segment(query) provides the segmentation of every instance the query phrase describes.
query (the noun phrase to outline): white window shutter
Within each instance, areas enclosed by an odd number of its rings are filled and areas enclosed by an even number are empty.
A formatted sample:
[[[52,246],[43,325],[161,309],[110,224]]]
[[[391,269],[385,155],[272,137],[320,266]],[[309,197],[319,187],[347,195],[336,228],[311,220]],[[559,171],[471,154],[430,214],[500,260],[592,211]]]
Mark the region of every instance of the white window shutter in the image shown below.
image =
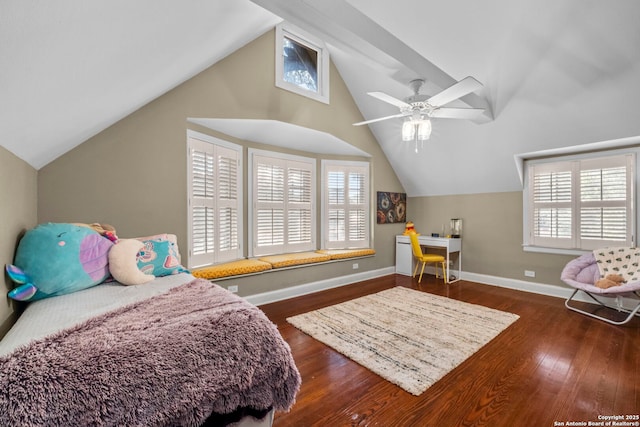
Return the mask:
[[[346,188],[345,184],[346,180],[346,173],[341,170],[336,170],[328,167],[325,179],[327,204],[326,225],[328,233],[325,245],[327,248],[338,247],[346,243],[346,215],[345,196]]]
[[[254,232],[255,237],[254,246],[255,255],[278,253],[283,253],[285,246],[285,229],[284,212],[285,190],[285,162],[278,159],[273,159],[262,156],[254,156],[253,175],[255,194]]]
[[[370,246],[370,215],[369,196],[370,192],[369,183],[369,164],[361,162],[323,161],[323,176],[324,203],[323,220],[323,228],[325,232],[323,246],[329,249],[361,248]]]
[[[312,214],[312,197],[313,193],[312,180],[312,170],[309,163],[290,161],[287,164],[287,203],[286,207],[287,215],[287,252],[292,251],[300,251],[314,249],[313,245]]]
[[[573,226],[573,171],[574,165],[571,161],[551,164],[537,165],[531,168],[530,182],[532,186],[530,193],[532,210],[531,211],[531,240],[534,245],[552,247],[568,247],[573,246],[574,236],[572,232]]]
[[[633,186],[635,170],[635,154],[623,154],[607,157],[600,157],[566,161],[560,161],[530,165],[528,179],[529,244],[542,247],[589,250],[607,246],[633,246]]]
[[[189,267],[196,267],[236,259],[242,257],[240,242],[240,211],[242,201],[240,195],[240,148],[233,149],[193,137],[188,137],[188,154],[189,240]]]
[[[214,209],[215,191],[214,152],[212,145],[196,139],[189,139],[189,173],[190,195],[189,207],[190,211],[190,253],[189,262],[190,266],[204,265],[212,262],[215,250],[215,218]]]
[[[311,250],[315,249],[314,234],[314,203],[315,193],[314,170],[315,160],[289,156],[279,156],[275,153],[252,155],[253,217],[253,256]]]
[[[632,237],[630,232],[632,220],[631,216],[632,208],[631,199],[633,155],[626,155],[594,160],[581,161],[579,183],[580,192],[579,211],[579,220],[580,224],[579,237],[579,247],[585,249],[595,249],[607,246],[632,246]]]
[[[217,216],[217,233],[218,251],[216,261],[221,262],[236,259],[240,257],[239,250],[238,210],[242,202],[239,198],[239,155],[238,151],[223,147],[218,146],[215,148],[217,164],[218,196],[216,200]]]
[[[351,246],[364,247],[369,245],[368,240],[368,229],[369,223],[366,213],[368,209],[367,203],[368,185],[368,175],[363,167],[358,170],[349,171],[348,177],[349,211],[349,241]]]

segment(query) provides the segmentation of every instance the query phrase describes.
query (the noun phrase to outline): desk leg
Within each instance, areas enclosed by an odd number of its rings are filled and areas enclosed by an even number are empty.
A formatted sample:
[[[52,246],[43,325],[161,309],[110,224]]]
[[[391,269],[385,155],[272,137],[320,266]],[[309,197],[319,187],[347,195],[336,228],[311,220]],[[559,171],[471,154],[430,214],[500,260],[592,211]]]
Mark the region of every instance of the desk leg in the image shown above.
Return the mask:
[[[446,269],[444,275],[445,273],[445,284],[451,283],[450,282],[450,267],[449,269],[450,263],[450,253],[448,249],[446,251]]]
[[[456,279],[454,280],[450,280],[449,283],[454,283],[460,281],[461,267],[461,251],[457,253],[457,270]],[[449,251],[447,254],[447,267],[449,270]]]

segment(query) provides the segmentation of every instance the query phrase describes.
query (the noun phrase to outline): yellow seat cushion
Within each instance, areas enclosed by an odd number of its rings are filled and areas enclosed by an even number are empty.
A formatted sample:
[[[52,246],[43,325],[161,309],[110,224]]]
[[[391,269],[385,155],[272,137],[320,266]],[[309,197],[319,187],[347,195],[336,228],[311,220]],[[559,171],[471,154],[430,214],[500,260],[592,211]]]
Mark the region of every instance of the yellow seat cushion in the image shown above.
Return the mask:
[[[270,263],[274,268],[278,268],[299,265],[303,264],[321,262],[330,260],[330,256],[325,254],[321,254],[314,252],[302,252],[298,253],[295,253],[276,255],[260,257],[259,260]]]
[[[237,275],[247,274],[260,272],[271,269],[271,264],[255,259],[245,259],[192,270],[192,275],[198,278],[213,279]]]
[[[332,260],[345,259],[355,257],[360,257],[364,256],[373,255],[376,253],[374,249],[367,248],[365,249],[336,249],[330,250],[326,249],[315,251],[318,253],[329,255]]]

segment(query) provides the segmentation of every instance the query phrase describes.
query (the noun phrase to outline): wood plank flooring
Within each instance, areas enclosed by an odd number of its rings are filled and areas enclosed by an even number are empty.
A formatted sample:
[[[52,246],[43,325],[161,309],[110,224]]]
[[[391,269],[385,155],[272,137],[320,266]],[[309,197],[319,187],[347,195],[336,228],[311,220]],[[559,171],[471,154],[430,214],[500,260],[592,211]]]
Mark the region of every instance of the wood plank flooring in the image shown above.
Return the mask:
[[[640,412],[640,318],[636,317],[627,325],[615,326],[566,310],[562,299],[463,281],[447,285],[431,276],[424,276],[421,284],[411,277],[392,275],[271,304],[260,307],[278,327],[291,349],[302,377],[302,385],[295,404],[289,413],[276,413],[274,427],[301,426],[431,426],[443,427],[466,426],[559,426],[574,422],[599,422],[599,416],[628,416],[634,422]],[[286,322],[287,317],[394,287],[402,286],[518,314],[521,318],[505,331],[417,398],[298,330]]]

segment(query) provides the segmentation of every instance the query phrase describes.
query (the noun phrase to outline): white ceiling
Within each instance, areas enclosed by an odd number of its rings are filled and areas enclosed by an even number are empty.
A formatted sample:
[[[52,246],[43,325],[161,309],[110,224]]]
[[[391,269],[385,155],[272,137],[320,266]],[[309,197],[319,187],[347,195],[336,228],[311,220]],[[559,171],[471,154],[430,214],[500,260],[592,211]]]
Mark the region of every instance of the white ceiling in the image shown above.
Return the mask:
[[[366,95],[369,91],[382,91],[400,99],[412,93],[406,83],[415,76],[429,79],[423,93],[434,94],[455,81],[471,75],[483,83],[485,88],[463,99],[469,106],[487,105],[489,113],[479,124],[463,120],[435,119],[432,137],[416,156],[413,145],[400,142],[400,118],[369,125],[410,196],[515,191],[521,188],[513,156],[518,154],[640,135],[640,2],[633,0],[447,0],[253,0],[200,0],[72,1],[3,0],[0,9],[0,143],[37,169],[264,33],[284,18],[327,41],[332,59],[366,120],[396,113],[398,109]]]
[[[239,139],[311,153],[352,156],[372,157],[370,154],[328,133],[275,120],[237,119],[209,118],[188,118],[191,122]],[[303,146],[300,141],[304,141]]]
[[[93,0],[87,1],[65,0],[48,1],[24,0],[2,0],[0,8],[0,142],[3,146],[38,169],[62,154],[181,83],[189,79],[276,25],[281,19],[247,0],[179,0]]]

